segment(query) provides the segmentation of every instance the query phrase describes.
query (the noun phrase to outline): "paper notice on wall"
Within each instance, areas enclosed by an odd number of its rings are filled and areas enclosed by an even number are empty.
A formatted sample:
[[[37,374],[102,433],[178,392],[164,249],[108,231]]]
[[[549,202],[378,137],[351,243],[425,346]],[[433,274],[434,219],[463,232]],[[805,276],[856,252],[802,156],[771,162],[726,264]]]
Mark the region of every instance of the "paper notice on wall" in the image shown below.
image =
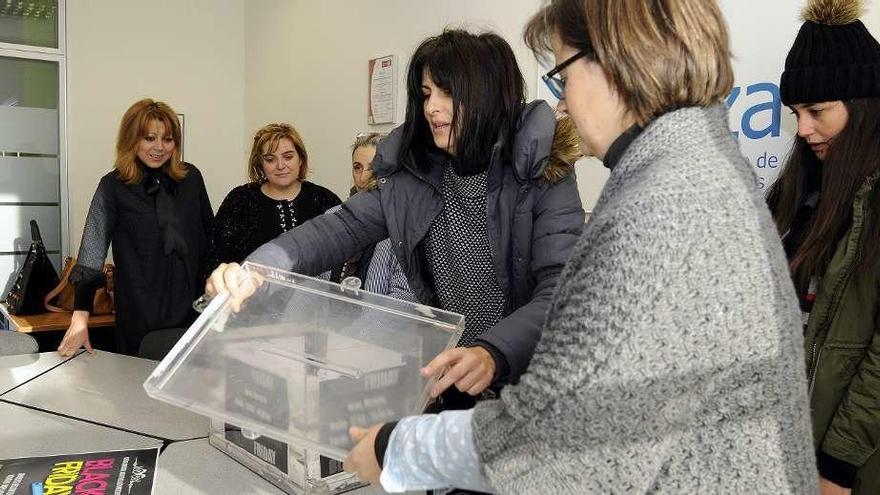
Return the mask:
[[[395,97],[395,55],[390,55],[369,60],[369,81],[368,124],[394,123]]]

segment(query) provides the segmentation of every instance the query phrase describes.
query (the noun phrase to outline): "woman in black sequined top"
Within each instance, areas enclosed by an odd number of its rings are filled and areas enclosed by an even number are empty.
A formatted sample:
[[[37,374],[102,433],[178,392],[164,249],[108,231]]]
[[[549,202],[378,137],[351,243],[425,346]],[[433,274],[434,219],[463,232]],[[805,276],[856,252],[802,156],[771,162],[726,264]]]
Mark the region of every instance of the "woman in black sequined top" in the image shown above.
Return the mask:
[[[308,170],[308,156],[301,137],[294,127],[285,123],[265,125],[255,134],[248,164],[249,183],[236,187],[226,196],[217,213],[211,237],[213,265],[232,262],[242,262],[253,250],[283,233],[341,203],[340,199],[328,189],[304,180]]]

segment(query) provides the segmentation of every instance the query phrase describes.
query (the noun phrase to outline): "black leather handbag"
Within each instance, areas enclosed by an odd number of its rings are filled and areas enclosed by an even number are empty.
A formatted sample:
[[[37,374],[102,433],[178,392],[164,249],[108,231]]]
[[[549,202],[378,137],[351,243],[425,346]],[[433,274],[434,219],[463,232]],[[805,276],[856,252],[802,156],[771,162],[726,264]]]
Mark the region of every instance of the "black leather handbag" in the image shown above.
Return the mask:
[[[36,314],[44,312],[44,298],[59,282],[58,274],[47,255],[36,220],[30,220],[32,242],[25,261],[18,274],[15,282],[8,293],[5,300],[9,313],[15,315],[25,315]]]

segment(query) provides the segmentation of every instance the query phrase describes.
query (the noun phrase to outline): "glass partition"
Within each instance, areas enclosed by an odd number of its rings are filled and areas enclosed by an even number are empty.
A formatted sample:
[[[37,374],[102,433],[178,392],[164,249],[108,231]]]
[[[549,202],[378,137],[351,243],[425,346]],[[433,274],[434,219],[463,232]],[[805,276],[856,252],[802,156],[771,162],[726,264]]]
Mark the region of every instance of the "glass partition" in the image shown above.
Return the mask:
[[[60,253],[62,244],[60,143],[59,134],[59,62],[0,56],[0,223],[4,228],[0,230],[0,297],[6,294],[26,256],[31,240],[29,222],[32,218],[38,222],[45,245],[56,267],[60,269]],[[4,5],[4,0],[0,0],[0,6]]]
[[[59,48],[58,17],[58,0],[0,0],[0,42],[51,48]]]

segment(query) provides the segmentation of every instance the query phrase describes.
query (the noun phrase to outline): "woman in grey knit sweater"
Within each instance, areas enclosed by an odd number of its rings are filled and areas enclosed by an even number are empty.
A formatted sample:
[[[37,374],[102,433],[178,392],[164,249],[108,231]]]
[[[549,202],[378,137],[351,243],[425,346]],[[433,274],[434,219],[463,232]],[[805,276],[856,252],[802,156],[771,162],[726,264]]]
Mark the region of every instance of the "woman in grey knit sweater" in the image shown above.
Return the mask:
[[[346,468],[392,492],[448,486],[505,493],[816,493],[817,482],[802,367],[803,357],[799,312],[776,229],[755,185],[755,176],[730,133],[724,99],[733,82],[726,26],[717,3],[710,0],[555,0],[539,12],[526,28],[526,41],[535,52],[552,51],[558,64],[544,79],[562,100],[558,109],[571,115],[590,153],[602,159],[612,174],[562,275],[533,358],[520,382],[503,390],[500,399],[481,402],[473,410],[405,418],[396,424],[351,430],[358,442],[346,461]]]

